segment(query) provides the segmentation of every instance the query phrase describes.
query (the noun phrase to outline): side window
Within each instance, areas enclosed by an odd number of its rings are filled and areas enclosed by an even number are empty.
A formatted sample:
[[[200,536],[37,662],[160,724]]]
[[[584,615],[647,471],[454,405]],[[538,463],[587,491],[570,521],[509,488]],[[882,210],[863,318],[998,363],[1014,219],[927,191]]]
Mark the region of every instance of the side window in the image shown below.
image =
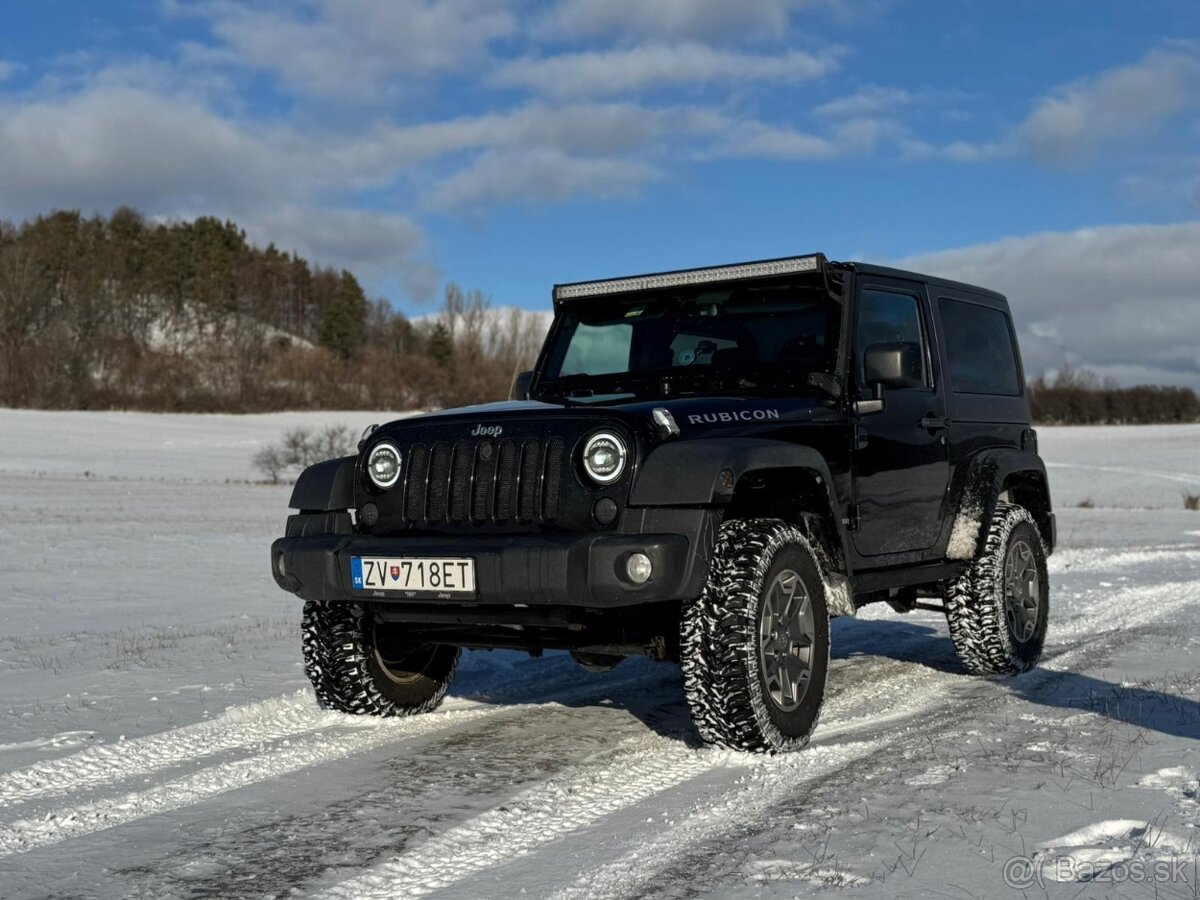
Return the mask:
[[[952,391],[963,393],[1016,396],[1022,393],[1012,333],[1007,316],[1003,311],[970,302],[941,298],[939,304],[949,360],[949,380]]]
[[[914,295],[875,289],[867,289],[861,292],[858,315],[857,350],[859,375],[863,376],[863,360],[866,349],[874,344],[903,342],[915,344],[920,352],[922,382],[928,387],[930,381],[926,361],[926,354],[918,299]]]
[[[560,369],[559,377],[578,374],[598,375],[625,371],[629,368],[633,326],[626,323],[592,326],[580,322],[577,326]]]

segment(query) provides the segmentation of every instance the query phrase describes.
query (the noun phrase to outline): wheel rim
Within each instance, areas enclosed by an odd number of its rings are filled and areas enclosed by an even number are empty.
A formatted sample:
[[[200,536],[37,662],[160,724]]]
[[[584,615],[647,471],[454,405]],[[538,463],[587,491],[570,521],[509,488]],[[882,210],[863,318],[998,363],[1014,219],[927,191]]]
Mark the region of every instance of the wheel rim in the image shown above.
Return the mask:
[[[759,632],[759,653],[767,692],[774,704],[783,711],[790,712],[799,707],[807,692],[811,678],[812,650],[815,638],[815,623],[809,594],[800,576],[794,570],[786,569],[779,572],[772,581],[763,598]]]
[[[1026,642],[1033,636],[1037,626],[1041,600],[1041,582],[1035,555],[1032,547],[1025,539],[1016,539],[1010,546],[1006,555],[1004,573],[1005,612],[1010,632],[1017,641]]]

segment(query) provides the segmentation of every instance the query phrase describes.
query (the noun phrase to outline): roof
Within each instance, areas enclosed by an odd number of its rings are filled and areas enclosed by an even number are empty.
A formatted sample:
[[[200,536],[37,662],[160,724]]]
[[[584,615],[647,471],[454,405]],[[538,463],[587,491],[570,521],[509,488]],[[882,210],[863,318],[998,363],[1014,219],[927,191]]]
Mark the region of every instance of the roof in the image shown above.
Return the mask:
[[[1006,297],[999,292],[971,284],[926,274],[868,263],[858,262],[848,262],[839,264],[851,267],[860,274],[919,281],[955,290],[989,297],[996,300],[1007,302]],[[832,266],[840,263],[831,263]]]

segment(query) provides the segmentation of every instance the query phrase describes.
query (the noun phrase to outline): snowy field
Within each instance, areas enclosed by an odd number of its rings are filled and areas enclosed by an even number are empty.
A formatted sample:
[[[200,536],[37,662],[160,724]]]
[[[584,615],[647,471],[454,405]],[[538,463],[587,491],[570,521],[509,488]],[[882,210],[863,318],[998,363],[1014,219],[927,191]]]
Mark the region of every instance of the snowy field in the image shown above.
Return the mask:
[[[253,451],[295,424],[364,425],[387,417],[356,413],[226,417],[0,411],[0,898],[323,897],[365,898],[874,897],[1118,897],[1196,898],[1200,817],[1200,513],[1184,510],[1183,492],[1200,493],[1200,427],[1040,429],[1059,517],[1061,549],[1052,559],[1052,622],[1043,666],[1016,679],[981,680],[961,674],[941,616],[872,607],[856,619],[836,621],[829,696],[814,743],[801,755],[762,758],[700,748],[689,723],[676,668],[631,660],[605,676],[588,675],[560,653],[533,660],[509,653],[470,653],[441,712],[407,721],[362,720],[320,712],[308,691],[298,654],[299,603],[274,588],[266,549],[283,524],[288,488],[251,484]]]

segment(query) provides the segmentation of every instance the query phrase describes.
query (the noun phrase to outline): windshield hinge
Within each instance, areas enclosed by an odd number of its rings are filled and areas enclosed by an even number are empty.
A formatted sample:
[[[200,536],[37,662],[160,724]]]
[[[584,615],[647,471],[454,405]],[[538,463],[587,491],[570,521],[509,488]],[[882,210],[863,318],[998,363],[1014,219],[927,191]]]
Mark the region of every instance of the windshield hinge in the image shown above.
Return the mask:
[[[847,516],[843,518],[842,523],[845,527],[847,531],[858,531],[860,523],[859,510],[859,504],[850,504],[847,510]]]
[[[822,391],[835,398],[840,398],[842,394],[842,385],[841,380],[838,376],[822,372],[813,372],[808,374],[807,379],[808,384]]]

